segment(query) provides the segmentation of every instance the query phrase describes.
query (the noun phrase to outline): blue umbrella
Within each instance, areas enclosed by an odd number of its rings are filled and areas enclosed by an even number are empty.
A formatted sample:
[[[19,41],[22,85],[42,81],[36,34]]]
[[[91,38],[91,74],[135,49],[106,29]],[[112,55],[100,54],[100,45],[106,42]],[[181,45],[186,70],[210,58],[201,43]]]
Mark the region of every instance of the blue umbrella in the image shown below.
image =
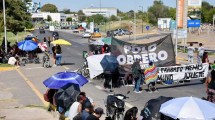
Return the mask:
[[[105,55],[103,59],[102,59],[100,63],[104,71],[111,71],[111,72],[115,71],[115,70],[119,65],[119,64],[115,56],[111,55]]]
[[[77,85],[82,86],[88,82],[88,81],[85,77],[80,74],[75,72],[71,72],[65,71],[66,72],[61,72],[57,73],[44,81],[43,84],[47,87],[53,89],[57,89],[61,88],[67,84],[70,83],[79,84]]]
[[[27,51],[32,51],[38,48],[38,44],[35,42],[31,40],[24,40],[18,43],[18,47],[20,50]]]

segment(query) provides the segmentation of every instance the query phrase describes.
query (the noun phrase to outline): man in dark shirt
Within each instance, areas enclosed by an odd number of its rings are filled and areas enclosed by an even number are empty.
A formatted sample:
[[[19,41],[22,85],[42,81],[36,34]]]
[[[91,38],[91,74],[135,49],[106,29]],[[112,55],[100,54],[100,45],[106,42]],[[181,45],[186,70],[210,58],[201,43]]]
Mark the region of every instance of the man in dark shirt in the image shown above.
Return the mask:
[[[99,120],[99,119],[102,115],[103,113],[104,115],[103,109],[99,107],[95,109],[94,113],[88,116],[86,120]]]

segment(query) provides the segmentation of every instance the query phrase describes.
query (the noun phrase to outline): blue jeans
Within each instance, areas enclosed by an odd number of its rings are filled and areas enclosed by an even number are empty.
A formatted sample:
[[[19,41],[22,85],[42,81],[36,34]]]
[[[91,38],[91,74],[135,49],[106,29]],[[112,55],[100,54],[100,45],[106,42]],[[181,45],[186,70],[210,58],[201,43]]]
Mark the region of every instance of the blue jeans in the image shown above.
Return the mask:
[[[142,77],[133,78],[135,79],[135,91],[138,92],[140,91],[141,78]]]
[[[56,64],[59,65],[61,64],[62,55],[60,54],[56,54]]]

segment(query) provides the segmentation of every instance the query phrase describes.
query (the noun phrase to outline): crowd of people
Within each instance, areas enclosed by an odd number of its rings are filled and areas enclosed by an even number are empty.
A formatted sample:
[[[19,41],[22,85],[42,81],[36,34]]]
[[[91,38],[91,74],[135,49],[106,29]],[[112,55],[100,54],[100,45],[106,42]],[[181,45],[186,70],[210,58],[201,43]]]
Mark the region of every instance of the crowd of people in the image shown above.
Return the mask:
[[[60,119],[63,120],[66,118],[68,118],[70,120],[99,120],[99,119],[104,113],[103,109],[100,107],[95,108],[95,104],[93,100],[89,97],[87,97],[85,92],[80,92],[80,93],[77,97],[76,101],[70,105],[69,109],[68,109],[64,111],[60,111],[61,110],[60,107],[55,99],[55,93],[58,91],[55,89],[48,89],[46,93],[44,95],[44,100],[50,103],[50,107],[49,105],[48,111],[57,110],[58,110],[60,114]]]

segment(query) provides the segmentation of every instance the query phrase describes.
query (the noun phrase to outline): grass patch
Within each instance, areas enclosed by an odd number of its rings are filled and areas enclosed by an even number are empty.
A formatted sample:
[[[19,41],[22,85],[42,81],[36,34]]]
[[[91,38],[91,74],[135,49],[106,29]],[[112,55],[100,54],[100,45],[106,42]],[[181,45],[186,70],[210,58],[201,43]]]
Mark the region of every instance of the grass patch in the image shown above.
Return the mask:
[[[15,35],[11,32],[7,32],[7,38],[8,42],[11,42],[10,46],[11,45],[13,45],[18,39],[18,42],[23,40],[29,33],[30,35],[30,32],[19,32],[17,36]],[[0,44],[1,44],[3,39],[4,33],[0,33],[0,38],[1,36],[0,40]]]
[[[13,65],[7,64],[1,64],[0,62],[0,67],[15,67]]]

